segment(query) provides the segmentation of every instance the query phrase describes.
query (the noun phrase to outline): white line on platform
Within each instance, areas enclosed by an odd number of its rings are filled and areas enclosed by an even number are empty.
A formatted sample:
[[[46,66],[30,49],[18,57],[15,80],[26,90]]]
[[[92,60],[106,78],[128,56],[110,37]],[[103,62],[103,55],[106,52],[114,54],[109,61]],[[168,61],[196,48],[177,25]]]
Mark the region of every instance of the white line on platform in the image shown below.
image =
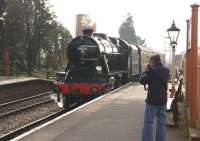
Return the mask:
[[[5,85],[15,83],[25,82],[26,81],[36,80],[39,78],[34,78],[30,77],[32,78],[17,78],[13,79],[5,80],[0,81],[0,85]]]
[[[50,125],[50,124],[63,118],[68,115],[69,115],[78,110],[83,108],[84,107],[85,107],[90,104],[95,102],[96,101],[97,101],[108,95],[113,93],[131,84],[132,83],[129,83],[117,89],[114,89],[116,90],[110,92],[95,99],[89,102],[88,102],[85,104],[76,108],[75,109],[64,114],[52,120],[37,127],[32,129],[32,130],[29,131],[11,140],[12,141],[17,141],[25,137],[26,136],[27,136],[38,130],[39,130],[44,127]]]

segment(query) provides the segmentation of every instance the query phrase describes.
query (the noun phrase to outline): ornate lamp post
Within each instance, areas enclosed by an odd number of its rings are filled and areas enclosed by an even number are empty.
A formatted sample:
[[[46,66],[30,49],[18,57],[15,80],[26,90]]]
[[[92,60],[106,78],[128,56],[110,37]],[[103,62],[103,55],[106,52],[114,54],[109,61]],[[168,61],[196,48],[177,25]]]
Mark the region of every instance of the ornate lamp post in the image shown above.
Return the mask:
[[[175,69],[176,71],[175,64],[175,51],[177,43],[177,40],[179,36],[180,30],[181,29],[177,28],[174,22],[174,20],[170,28],[168,29],[167,30],[170,41],[170,45],[172,49],[172,73],[171,71],[172,79],[172,87],[170,91],[171,91],[171,97],[173,97],[175,93],[176,89],[175,91]]]

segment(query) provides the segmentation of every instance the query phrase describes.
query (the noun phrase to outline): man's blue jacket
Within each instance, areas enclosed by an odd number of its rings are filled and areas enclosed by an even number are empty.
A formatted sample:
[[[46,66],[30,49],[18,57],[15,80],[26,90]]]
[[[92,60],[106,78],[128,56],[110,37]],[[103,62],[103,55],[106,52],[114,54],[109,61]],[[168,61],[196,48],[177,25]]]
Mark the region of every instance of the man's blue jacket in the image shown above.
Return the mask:
[[[167,88],[169,76],[169,69],[165,67],[164,66],[163,64],[159,63],[158,64],[142,73],[142,74],[140,78],[140,83],[144,85],[148,85],[148,91],[146,101],[147,104],[157,106],[162,106],[166,105],[167,101]]]

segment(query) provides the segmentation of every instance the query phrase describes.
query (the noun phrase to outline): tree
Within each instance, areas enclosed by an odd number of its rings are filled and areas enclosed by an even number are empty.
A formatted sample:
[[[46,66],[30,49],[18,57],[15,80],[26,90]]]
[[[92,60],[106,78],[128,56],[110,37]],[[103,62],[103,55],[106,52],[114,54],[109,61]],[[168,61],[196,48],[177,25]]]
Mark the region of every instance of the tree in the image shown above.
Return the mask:
[[[49,0],[6,0],[7,8],[7,13],[8,13],[6,21],[6,47],[9,51],[11,55],[12,63],[12,68],[18,72],[23,71],[27,71],[31,72],[35,68],[41,68],[45,66],[46,68],[53,67],[57,68],[65,63],[66,58],[63,57],[61,49],[66,49],[66,46],[72,37],[69,31],[55,20],[55,14],[49,10],[50,5],[48,4]],[[48,58],[49,58],[54,61],[49,61]]]
[[[67,60],[66,51],[68,45],[72,38],[72,37],[69,31],[63,25],[58,23],[55,20],[51,25],[51,30],[48,31],[50,32],[48,37],[50,42],[46,44],[51,44],[52,46],[53,47],[49,48],[48,47],[44,49],[47,54],[46,63],[49,67],[57,69],[58,68],[62,68],[64,64],[65,65],[67,64]]]
[[[129,12],[127,15],[127,17],[123,23],[121,25],[119,29],[119,33],[120,37],[121,38],[128,42],[128,43],[141,46],[142,44],[144,47],[145,43],[145,40],[140,37],[137,35],[136,34],[133,22],[132,16]]]

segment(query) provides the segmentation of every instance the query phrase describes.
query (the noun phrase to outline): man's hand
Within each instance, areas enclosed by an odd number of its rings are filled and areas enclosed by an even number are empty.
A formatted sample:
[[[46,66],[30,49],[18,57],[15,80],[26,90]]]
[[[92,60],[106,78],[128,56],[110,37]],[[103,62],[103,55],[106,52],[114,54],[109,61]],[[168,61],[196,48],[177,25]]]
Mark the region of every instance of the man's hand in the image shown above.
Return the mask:
[[[146,64],[145,69],[146,71],[150,69],[150,65],[148,64]]]

